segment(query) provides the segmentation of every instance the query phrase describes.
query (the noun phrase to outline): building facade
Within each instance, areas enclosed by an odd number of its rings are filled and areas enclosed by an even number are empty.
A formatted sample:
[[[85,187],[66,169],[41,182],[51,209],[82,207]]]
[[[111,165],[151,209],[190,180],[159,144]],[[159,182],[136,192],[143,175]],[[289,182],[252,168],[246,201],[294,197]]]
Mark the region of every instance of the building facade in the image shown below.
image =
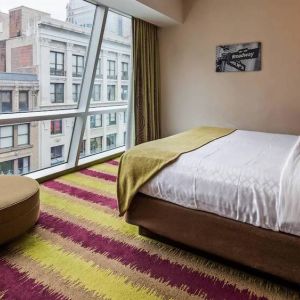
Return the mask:
[[[39,167],[39,151],[38,144],[39,132],[38,125],[35,121],[30,123],[18,123],[13,125],[3,126],[0,127],[0,174],[16,174],[20,175],[25,174]],[[12,73],[0,73],[0,113],[12,113],[27,112],[33,109],[37,104],[39,89],[39,83],[36,75]]]

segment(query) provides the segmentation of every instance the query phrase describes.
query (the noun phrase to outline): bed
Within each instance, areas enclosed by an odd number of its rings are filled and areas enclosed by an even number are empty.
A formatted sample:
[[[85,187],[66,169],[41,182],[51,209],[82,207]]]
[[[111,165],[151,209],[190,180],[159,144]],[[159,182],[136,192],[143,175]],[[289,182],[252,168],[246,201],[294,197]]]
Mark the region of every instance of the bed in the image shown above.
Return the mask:
[[[299,136],[236,130],[215,139],[208,143],[180,155],[173,161],[164,166],[142,185],[135,194],[126,213],[126,221],[140,227],[140,233],[152,237],[157,235],[183,244],[285,279],[300,284],[300,140]]]

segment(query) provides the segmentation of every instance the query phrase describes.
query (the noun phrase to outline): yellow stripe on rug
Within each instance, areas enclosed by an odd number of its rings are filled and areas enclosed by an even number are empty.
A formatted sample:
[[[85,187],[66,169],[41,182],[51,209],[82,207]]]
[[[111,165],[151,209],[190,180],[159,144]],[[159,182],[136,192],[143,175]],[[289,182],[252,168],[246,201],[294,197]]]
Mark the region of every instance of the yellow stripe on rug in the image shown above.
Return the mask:
[[[129,281],[127,277],[115,275],[108,269],[100,268],[91,262],[85,261],[80,257],[72,253],[63,251],[59,246],[42,239],[36,235],[27,235],[23,240],[15,244],[16,249],[25,256],[32,259],[50,270],[54,270],[60,274],[65,280],[71,281],[76,285],[78,284],[83,286],[88,291],[94,292],[101,297],[102,296],[111,299],[131,299],[135,300],[142,299],[148,300],[157,299],[162,299],[153,291],[141,286],[135,286]]]
[[[118,174],[118,166],[112,165],[107,163],[103,163],[103,164],[96,165],[89,168],[87,169],[89,169],[102,172],[105,173],[117,176]]]
[[[79,173],[72,173],[58,178],[57,181],[59,181],[63,180],[64,183],[68,183],[75,186],[87,189],[92,189],[94,192],[97,191],[113,197],[116,198],[116,184],[113,182],[108,181],[97,178],[90,177]]]
[[[41,188],[41,201],[46,204],[59,210],[63,211],[67,214],[70,214],[84,219],[114,230],[116,230],[124,234],[133,238],[146,239],[139,235],[137,227],[124,222],[122,219],[117,216],[110,215],[101,210],[99,204],[99,210],[96,210],[82,203],[74,202],[70,199],[66,198],[62,195],[59,199],[57,196],[53,195],[44,188]]]

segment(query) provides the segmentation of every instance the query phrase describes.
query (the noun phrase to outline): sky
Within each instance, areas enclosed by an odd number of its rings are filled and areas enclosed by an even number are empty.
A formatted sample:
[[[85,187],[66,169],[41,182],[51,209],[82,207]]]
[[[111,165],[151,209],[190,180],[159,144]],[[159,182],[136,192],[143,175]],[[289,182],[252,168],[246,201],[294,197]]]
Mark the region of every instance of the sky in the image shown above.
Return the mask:
[[[68,0],[0,0],[0,11],[8,14],[8,10],[19,6],[28,6],[28,7],[43,11],[51,14],[52,17],[61,20],[65,21],[66,17],[66,9],[65,9],[68,2]]]

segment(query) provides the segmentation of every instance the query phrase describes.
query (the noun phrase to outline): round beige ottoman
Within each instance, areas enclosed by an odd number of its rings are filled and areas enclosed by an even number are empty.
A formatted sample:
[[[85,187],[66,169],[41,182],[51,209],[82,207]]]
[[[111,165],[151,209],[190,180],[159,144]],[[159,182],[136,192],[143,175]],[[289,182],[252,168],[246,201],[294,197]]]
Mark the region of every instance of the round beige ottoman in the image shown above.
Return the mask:
[[[40,207],[39,192],[39,184],[34,180],[26,177],[18,176],[0,176],[0,245],[5,243],[15,238],[24,233],[34,225],[38,221]]]

